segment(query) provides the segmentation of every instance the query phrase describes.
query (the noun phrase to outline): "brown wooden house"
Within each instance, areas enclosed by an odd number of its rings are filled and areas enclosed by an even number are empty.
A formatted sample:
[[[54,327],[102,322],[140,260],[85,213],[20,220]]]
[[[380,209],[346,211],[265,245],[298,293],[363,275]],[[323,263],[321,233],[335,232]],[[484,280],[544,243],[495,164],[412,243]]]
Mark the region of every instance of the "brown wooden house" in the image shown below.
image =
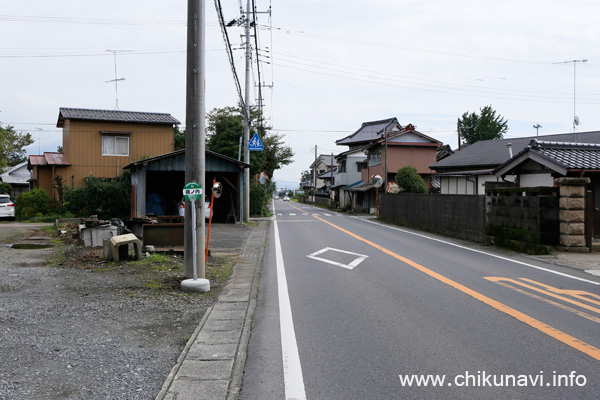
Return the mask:
[[[31,188],[41,188],[49,192],[52,202],[58,198],[53,187],[56,176],[62,177],[64,184],[73,187],[85,186],[85,178],[91,176],[102,178],[114,178],[121,174],[123,167],[142,158],[152,157],[174,151],[174,141],[173,126],[181,123],[169,114],[163,113],[138,112],[114,110],[101,110],[66,108],[60,108],[57,126],[63,129],[63,153],[47,153],[30,156],[28,168],[32,171]]]

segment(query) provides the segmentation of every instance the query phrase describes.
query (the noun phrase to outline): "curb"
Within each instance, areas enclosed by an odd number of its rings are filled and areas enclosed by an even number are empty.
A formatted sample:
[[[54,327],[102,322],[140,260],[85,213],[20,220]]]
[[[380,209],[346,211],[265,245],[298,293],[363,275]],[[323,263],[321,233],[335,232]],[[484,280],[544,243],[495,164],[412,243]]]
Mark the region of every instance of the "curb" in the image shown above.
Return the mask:
[[[212,399],[237,400],[242,387],[243,376],[254,313],[257,305],[258,287],[265,250],[266,240],[269,225],[269,221],[260,221],[258,225],[252,229],[241,250],[232,275],[220,294],[218,300],[208,309],[170,372],[155,400],[172,400],[197,399],[201,396]]]

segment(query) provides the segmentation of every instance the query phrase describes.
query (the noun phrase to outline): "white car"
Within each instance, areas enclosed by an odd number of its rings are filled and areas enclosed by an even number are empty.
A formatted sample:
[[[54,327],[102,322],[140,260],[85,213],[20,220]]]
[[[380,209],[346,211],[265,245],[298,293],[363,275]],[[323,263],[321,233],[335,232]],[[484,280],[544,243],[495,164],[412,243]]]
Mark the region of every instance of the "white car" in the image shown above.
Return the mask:
[[[205,220],[208,220],[210,217],[210,203],[206,195],[204,197],[204,204]],[[185,215],[185,198],[182,198],[180,202],[178,204],[178,212],[179,216],[184,217]]]
[[[5,194],[0,194],[0,218],[8,218],[14,221],[15,217],[15,206],[14,202],[9,195]]]
[[[283,201],[290,201],[290,198],[288,196],[284,196]]]

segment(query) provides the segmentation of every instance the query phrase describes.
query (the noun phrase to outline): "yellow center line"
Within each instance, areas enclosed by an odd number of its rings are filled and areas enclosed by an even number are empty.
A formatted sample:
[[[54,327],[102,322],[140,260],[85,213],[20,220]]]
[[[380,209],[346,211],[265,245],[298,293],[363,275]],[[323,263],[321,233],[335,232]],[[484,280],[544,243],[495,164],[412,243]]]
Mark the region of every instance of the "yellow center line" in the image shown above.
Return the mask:
[[[398,260],[474,298],[530,326],[555,339],[600,361],[600,349],[578,339],[536,319],[467,287],[427,268],[411,260],[401,256],[381,246],[315,215],[311,216],[350,236],[369,245]],[[294,208],[300,209],[290,204]]]

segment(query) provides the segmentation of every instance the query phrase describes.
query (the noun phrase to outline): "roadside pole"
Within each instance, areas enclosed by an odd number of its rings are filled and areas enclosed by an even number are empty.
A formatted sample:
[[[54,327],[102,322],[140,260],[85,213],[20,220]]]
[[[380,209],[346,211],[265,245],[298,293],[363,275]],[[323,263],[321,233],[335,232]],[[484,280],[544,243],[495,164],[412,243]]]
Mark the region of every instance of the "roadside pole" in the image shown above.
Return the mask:
[[[205,0],[188,0],[187,37],[186,92],[186,124],[185,179],[186,183],[196,182],[201,188],[205,187],[205,34]],[[189,207],[185,207],[184,240],[184,275],[189,278],[193,276],[195,269],[200,278],[205,279],[205,262],[204,257],[194,257],[194,248],[204,253],[205,239],[205,220],[203,202],[203,197],[200,197],[200,202],[188,202]]]

